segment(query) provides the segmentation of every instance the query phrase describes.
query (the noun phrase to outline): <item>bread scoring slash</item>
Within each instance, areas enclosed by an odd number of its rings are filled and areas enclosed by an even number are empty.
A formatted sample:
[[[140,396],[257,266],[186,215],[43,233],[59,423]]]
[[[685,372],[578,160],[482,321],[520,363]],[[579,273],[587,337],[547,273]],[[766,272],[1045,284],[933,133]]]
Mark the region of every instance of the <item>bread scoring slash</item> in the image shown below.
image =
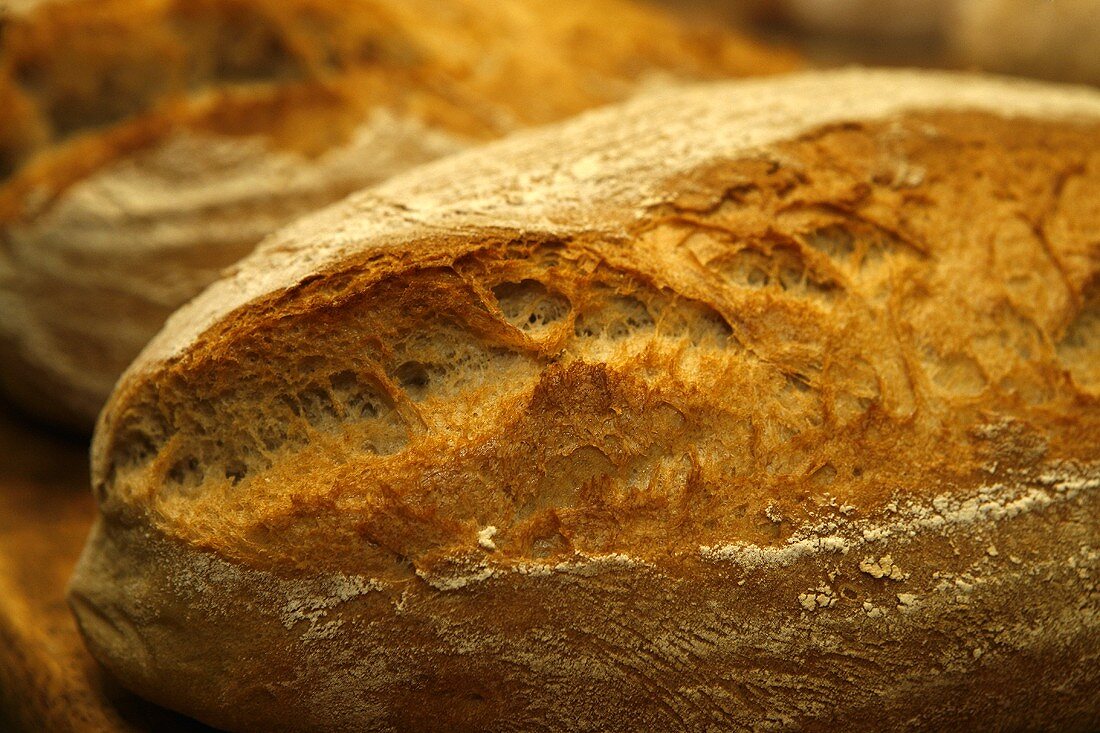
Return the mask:
[[[121,380],[100,419],[93,447],[93,482],[101,514],[72,581],[71,602],[91,651],[132,690],[227,730],[598,730],[1039,728],[1082,731],[1100,724],[1100,497],[1100,250],[1100,92],[971,76],[858,69],[704,86],[656,95],[425,166],[286,228],[174,317]]]

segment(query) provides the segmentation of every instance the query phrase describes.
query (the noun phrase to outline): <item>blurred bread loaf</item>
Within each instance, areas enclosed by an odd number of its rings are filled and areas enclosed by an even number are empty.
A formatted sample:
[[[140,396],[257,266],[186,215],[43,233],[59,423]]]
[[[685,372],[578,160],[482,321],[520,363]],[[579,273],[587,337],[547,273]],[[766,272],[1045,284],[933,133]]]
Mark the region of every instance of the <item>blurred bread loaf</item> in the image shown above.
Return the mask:
[[[153,700],[228,730],[1079,730],[1100,725],[1100,241],[1100,92],[965,76],[856,70],[707,85],[659,94],[426,165],[287,227],[179,312],[124,375],[100,418],[93,445],[93,483],[101,514],[71,583],[71,602],[91,650],[124,684]]]
[[[777,0],[776,4],[782,7],[782,11],[797,27],[817,33],[836,34],[869,41],[881,38],[896,39],[930,39],[940,34],[953,0]]]
[[[1026,0],[956,0],[956,11],[948,28],[951,45],[958,59],[964,63],[989,70],[1019,75],[1100,85],[1100,0],[1057,0],[1050,2],[1030,2]]]
[[[735,19],[742,25],[760,24],[772,31],[795,36],[808,57],[816,63],[832,64],[873,59],[880,63],[963,68],[1050,80],[1100,85],[1100,0],[745,0],[655,0],[685,12]]]
[[[673,81],[769,73],[791,68],[793,59],[728,34],[688,30],[659,13],[617,0],[479,2],[472,0],[71,0],[45,3],[5,18],[0,45],[0,342],[5,350],[0,377],[11,396],[40,416],[87,429],[118,375],[168,315],[272,230],[292,217],[416,164],[523,127],[551,121]]]

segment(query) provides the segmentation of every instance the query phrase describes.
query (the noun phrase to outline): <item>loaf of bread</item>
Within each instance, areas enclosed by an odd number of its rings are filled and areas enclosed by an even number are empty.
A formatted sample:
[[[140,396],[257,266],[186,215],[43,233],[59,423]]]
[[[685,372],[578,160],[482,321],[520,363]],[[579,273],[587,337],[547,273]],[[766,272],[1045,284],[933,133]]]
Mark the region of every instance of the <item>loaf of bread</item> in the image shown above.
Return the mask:
[[[52,420],[88,430],[119,374],[174,310],[252,248],[261,237],[293,217],[413,165],[529,125],[551,121],[670,82],[790,70],[794,59],[730,35],[686,29],[657,12],[619,0],[509,0],[69,0],[43,3],[6,23],[0,48],[0,347],[9,353],[0,366],[0,381],[24,407]]]
[[[1100,722],[1100,92],[959,75],[851,70],[707,85],[661,93],[426,165],[285,228],[173,317],[121,379],[96,427],[92,480],[101,513],[71,583],[71,603],[91,651],[129,688],[226,730],[447,731],[1090,729]]]

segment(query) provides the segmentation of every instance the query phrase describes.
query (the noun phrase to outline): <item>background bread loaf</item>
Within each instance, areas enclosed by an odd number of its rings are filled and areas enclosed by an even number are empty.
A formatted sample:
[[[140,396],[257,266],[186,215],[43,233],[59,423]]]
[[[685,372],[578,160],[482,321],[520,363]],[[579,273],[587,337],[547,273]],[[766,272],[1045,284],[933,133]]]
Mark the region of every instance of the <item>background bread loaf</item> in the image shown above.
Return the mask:
[[[0,380],[23,407],[53,420],[88,429],[118,375],[168,315],[269,232],[295,216],[418,163],[532,124],[550,121],[672,81],[777,72],[791,68],[794,59],[725,33],[688,30],[653,10],[617,0],[477,2],[466,0],[290,0],[138,0],[70,0],[40,5],[5,22],[0,50],[0,338],[9,354],[0,368]]]
[[[425,166],[286,228],[175,316],[124,376],[100,419],[93,447],[93,482],[101,515],[72,582],[71,602],[92,652],[129,688],[224,729],[379,730],[1031,729],[1086,730],[1100,724],[1099,337],[1100,93],[941,74],[854,70],[672,91]]]
[[[958,2],[947,32],[954,53],[963,63],[995,71],[1042,78],[1087,83],[1100,86],[1100,0],[1061,0],[1045,3],[1030,3],[1025,0],[967,0]]]
[[[855,62],[989,71],[1057,81],[1100,84],[1100,2],[1096,0],[895,0],[651,0],[656,3],[714,23],[731,22],[795,44],[815,66],[833,66]]]
[[[851,0],[780,0],[776,3],[795,25],[814,32],[844,35],[870,42],[874,39],[885,38],[897,40],[917,38],[930,40],[941,32],[950,14],[953,0]]]

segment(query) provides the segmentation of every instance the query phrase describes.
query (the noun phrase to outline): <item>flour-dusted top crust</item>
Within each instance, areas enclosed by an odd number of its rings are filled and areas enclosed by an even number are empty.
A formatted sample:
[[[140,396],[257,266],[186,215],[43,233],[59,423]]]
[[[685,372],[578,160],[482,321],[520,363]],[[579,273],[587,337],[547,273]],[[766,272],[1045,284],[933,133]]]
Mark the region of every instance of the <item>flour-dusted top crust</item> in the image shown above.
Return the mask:
[[[493,147],[491,156],[475,151],[451,157],[353,197],[272,237],[230,277],[220,282],[175,316],[136,364],[162,359],[186,347],[217,319],[252,299],[290,287],[315,272],[365,249],[414,238],[475,228],[570,232],[589,230],[619,233],[648,206],[676,196],[664,187],[667,181],[708,163],[763,153],[770,144],[791,139],[819,127],[853,121],[884,119],[902,112],[925,110],[975,110],[999,115],[1074,120],[1100,117],[1100,95],[1090,89],[995,78],[928,72],[850,69],[789,75],[783,79],[702,85],[689,90],[658,91],[627,105],[588,113],[566,125],[520,134]]]

